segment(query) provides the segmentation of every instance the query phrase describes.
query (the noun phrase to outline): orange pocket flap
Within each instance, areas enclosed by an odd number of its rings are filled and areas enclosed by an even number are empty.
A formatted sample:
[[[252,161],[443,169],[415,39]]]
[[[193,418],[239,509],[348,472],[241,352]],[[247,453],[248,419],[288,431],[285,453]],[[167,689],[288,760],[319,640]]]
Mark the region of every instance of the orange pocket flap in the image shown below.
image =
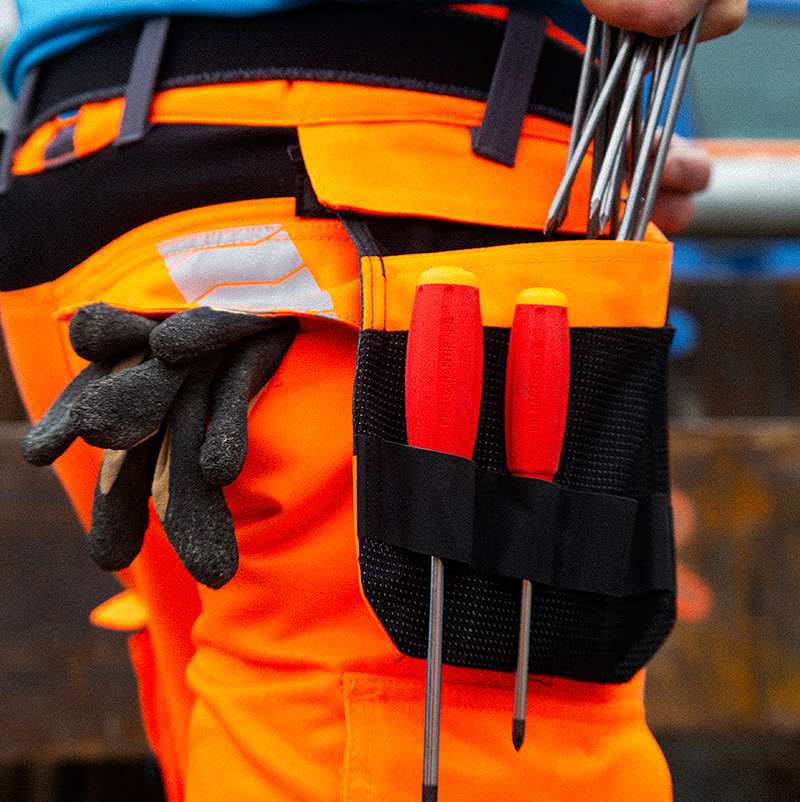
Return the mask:
[[[299,140],[311,181],[320,200],[332,208],[384,214],[423,216],[506,227],[542,229],[565,166],[568,128],[541,118],[527,118],[513,169],[476,156],[471,150],[470,125],[478,125],[479,119],[456,124],[429,120],[333,123],[298,127]],[[573,200],[562,230],[569,232],[585,231],[590,163],[583,165],[573,193]]]
[[[335,320],[357,327],[360,320],[360,299],[355,248],[338,220],[303,219],[295,217],[294,198],[270,198],[213,205],[180,212],[143,224],[106,245],[72,270],[50,284],[60,317],[67,318],[79,307],[98,301],[134,312],[155,315],[172,313],[195,305],[262,314],[291,314]]]
[[[364,327],[393,331],[407,329],[416,285],[422,272],[437,265],[465,268],[476,276],[480,290],[484,326],[511,326],[517,293],[531,286],[545,286],[561,290],[569,299],[570,326],[663,326],[666,316],[670,273],[671,245],[665,241],[621,242],[602,240],[576,240],[512,245],[457,251],[384,257],[366,257],[362,259]]]

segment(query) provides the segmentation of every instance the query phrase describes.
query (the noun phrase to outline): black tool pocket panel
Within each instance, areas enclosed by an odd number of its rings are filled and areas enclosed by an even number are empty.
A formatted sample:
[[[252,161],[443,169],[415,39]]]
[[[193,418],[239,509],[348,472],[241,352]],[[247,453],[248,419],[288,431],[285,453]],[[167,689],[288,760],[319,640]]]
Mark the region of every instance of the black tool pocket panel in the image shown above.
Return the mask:
[[[559,470],[553,483],[510,475],[506,467],[504,428],[504,387],[509,328],[484,328],[484,382],[478,436],[472,460],[407,446],[404,409],[405,331],[363,330],[360,337],[354,404],[355,450],[357,462],[357,517],[361,579],[365,595],[398,649],[409,657],[426,657],[431,554],[445,560],[443,660],[453,665],[504,671],[515,670],[519,627],[521,578],[533,582],[530,673],[613,684],[629,680],[652,656],[670,632],[675,617],[675,583],[667,449],[666,368],[672,329],[637,327],[584,327],[571,329],[571,366],[569,411]]]

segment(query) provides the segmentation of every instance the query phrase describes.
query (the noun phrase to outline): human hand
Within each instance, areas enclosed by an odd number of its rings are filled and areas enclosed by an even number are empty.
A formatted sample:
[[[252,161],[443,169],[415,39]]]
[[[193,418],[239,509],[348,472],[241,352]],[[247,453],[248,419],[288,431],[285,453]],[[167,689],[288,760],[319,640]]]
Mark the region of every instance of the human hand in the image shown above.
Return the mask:
[[[684,28],[698,13],[702,7],[707,6],[700,32],[700,40],[712,39],[732,32],[742,24],[747,12],[747,0],[583,0],[585,7],[602,21],[619,28],[641,32],[658,37],[671,36]]]
[[[700,144],[676,135],[672,137],[652,215],[653,222],[666,233],[673,234],[680,232],[690,224],[695,212],[694,194],[707,188],[711,175],[711,160],[709,154]]]

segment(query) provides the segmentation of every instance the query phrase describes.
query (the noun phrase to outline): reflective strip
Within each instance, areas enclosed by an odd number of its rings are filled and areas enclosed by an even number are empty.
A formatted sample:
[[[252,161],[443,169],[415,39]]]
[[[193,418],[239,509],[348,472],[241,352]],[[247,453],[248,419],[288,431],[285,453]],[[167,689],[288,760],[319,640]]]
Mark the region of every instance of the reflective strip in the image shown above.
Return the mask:
[[[290,311],[337,319],[331,294],[323,291],[310,271],[303,267],[303,259],[285,228],[278,223],[261,226],[249,226],[207,231],[159,243],[157,248],[169,271],[170,277],[187,302],[220,308],[265,312],[281,312]]]
[[[308,269],[304,269],[276,284],[270,283],[241,285],[235,284],[218,286],[196,302],[202,305],[212,306],[216,308],[243,309],[260,312],[277,311],[293,311],[299,313],[329,313],[321,316],[337,319],[333,311],[334,305],[330,294],[321,290]]]

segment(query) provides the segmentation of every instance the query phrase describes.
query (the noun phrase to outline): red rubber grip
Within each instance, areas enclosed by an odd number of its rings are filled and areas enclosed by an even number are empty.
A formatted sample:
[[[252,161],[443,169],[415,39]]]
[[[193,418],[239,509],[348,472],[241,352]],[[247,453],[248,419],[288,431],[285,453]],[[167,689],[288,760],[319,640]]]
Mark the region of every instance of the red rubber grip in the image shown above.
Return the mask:
[[[471,273],[455,268],[443,268],[426,271],[417,286],[413,305],[406,352],[405,397],[407,432],[410,445],[470,458],[473,453],[480,411],[483,367],[483,335],[478,288]]]
[[[556,291],[533,289],[521,294],[516,307],[510,340],[507,368],[505,402],[507,464],[511,473],[551,481],[558,468],[564,435],[568,403],[570,366],[568,313],[565,297]]]

